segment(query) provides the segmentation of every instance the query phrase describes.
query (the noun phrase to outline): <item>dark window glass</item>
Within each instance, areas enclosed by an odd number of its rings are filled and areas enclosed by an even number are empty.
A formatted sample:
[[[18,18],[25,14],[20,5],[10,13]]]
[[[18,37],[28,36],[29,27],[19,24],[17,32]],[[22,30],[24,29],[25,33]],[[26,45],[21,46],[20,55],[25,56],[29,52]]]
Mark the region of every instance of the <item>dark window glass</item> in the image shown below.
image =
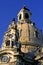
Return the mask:
[[[25,13],[25,18],[29,18],[29,17],[28,13]]]
[[[7,41],[6,42],[6,46],[10,46],[10,40],[9,40]]]
[[[12,41],[12,48],[14,45],[14,41]]]
[[[19,19],[21,19],[21,15],[20,13]]]
[[[38,31],[35,31],[36,36],[38,39]]]

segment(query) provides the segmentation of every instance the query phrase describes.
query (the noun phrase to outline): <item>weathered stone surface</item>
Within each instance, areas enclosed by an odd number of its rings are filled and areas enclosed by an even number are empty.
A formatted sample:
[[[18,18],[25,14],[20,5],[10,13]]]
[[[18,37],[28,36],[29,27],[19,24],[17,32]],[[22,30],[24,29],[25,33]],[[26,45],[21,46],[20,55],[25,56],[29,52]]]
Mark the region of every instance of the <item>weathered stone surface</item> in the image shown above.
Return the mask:
[[[0,50],[0,65],[43,65],[43,36],[42,31],[35,26],[35,22],[34,24],[30,19],[31,15],[32,15],[30,11],[30,10],[25,7],[23,8],[22,8],[18,14],[18,21],[19,22],[15,23],[14,17],[11,24],[9,25],[8,30],[5,34],[3,39],[2,48]]]

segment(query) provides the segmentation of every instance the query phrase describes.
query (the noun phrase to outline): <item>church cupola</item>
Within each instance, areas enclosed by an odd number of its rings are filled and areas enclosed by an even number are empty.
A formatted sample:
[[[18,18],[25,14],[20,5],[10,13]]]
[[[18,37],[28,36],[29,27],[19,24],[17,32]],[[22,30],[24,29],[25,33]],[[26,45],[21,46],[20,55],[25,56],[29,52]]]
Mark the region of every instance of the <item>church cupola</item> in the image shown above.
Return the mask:
[[[24,6],[20,11],[18,14],[18,21],[22,21],[30,19],[30,17],[32,14],[29,9],[28,9]]]

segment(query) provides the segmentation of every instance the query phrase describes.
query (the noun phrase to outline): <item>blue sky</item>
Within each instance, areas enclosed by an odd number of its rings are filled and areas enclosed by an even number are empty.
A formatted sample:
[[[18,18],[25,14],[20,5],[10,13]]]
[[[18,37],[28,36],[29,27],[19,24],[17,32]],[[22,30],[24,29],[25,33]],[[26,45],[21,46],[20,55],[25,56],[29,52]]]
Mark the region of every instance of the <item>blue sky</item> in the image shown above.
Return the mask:
[[[30,9],[32,13],[32,15],[31,20],[36,23],[36,25],[40,30],[41,28],[43,32],[43,0],[0,0],[0,46],[1,46],[4,34],[7,30],[9,24],[11,23],[13,17],[14,18],[15,18],[17,22],[17,15],[21,8],[25,5],[26,5],[26,7]]]

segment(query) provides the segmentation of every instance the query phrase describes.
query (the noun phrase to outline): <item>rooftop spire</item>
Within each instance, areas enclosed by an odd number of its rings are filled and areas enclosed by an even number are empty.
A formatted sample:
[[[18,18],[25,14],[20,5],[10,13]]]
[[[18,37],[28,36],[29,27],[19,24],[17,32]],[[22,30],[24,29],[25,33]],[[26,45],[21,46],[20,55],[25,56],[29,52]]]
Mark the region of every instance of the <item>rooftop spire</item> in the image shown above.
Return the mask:
[[[26,7],[25,3],[24,2],[24,7]]]
[[[15,23],[15,18],[13,18],[12,20],[12,24],[13,22],[15,25],[16,21]]]
[[[12,21],[15,21],[15,18],[13,18]]]

